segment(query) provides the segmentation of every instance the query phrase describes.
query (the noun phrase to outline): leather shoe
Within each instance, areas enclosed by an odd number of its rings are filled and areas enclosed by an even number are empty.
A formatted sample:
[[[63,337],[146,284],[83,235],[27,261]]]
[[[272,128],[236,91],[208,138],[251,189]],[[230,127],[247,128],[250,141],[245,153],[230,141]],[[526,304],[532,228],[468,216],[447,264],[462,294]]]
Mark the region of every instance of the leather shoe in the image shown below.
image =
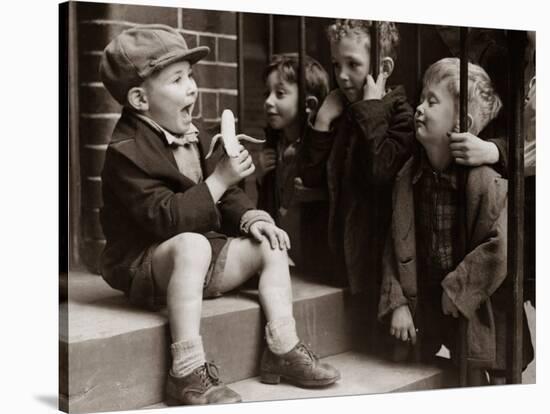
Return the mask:
[[[281,355],[273,354],[267,347],[264,351],[261,362],[261,382],[271,384],[278,384],[282,378],[291,383],[303,387],[321,387],[333,384],[340,379],[340,372],[327,363],[320,362],[318,357],[304,344],[299,342],[292,350],[285,354]]]
[[[205,364],[197,368],[191,373],[183,377],[176,377],[169,373],[166,385],[166,397],[165,401],[167,405],[188,405],[215,404],[234,403],[242,401],[240,395],[223,384],[219,377],[218,368],[213,363],[205,362]]]

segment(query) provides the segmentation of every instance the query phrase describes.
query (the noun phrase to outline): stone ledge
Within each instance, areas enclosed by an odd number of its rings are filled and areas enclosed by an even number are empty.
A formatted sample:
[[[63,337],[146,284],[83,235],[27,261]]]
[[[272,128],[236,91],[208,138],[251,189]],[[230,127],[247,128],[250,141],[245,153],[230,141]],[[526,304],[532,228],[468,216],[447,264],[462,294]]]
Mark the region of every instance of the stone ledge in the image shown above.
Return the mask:
[[[60,321],[68,316],[68,326],[60,322],[60,390],[62,406],[69,406],[71,412],[84,412],[133,409],[163,401],[162,393],[169,360],[168,346],[170,342],[165,310],[158,313],[139,310],[128,305],[123,295],[112,289],[97,275],[73,272],[69,276],[69,301],[60,304]],[[245,289],[233,294],[204,302],[201,331],[208,359],[213,360],[220,365],[222,379],[227,382],[234,382],[257,375],[259,360],[264,345],[263,330],[265,322],[257,300],[257,290]],[[344,289],[327,286],[297,275],[293,279],[294,314],[300,338],[311,345],[320,356],[334,355],[352,349],[355,338],[353,327],[357,315]]]

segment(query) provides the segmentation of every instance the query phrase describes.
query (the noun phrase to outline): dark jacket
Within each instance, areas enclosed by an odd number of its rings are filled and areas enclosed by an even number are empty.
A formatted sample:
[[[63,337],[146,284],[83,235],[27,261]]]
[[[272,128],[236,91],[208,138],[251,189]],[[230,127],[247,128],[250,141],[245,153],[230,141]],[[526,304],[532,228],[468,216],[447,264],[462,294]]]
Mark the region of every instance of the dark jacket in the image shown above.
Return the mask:
[[[307,128],[300,156],[299,173],[306,187],[327,187],[329,196],[329,244],[336,255],[339,273],[347,274],[347,281],[353,294],[364,290],[375,291],[379,278],[383,242],[391,215],[391,193],[394,177],[406,160],[410,157],[414,138],[413,111],[407,100],[403,87],[396,87],[379,100],[363,100],[349,105],[341,116],[332,123],[331,130],[327,132],[316,131],[311,126]]]
[[[455,269],[446,275],[441,284],[443,289],[459,310],[468,320],[468,359],[471,364],[487,368],[503,368],[505,364],[506,336],[501,333],[506,329],[507,319],[494,314],[496,308],[510,311],[505,293],[502,289],[507,273],[507,183],[493,168],[482,166],[468,170],[465,186],[465,225],[458,228],[468,234],[458,238],[466,240],[466,251],[462,260]],[[390,231],[384,252],[382,286],[379,307],[379,319],[390,317],[392,311],[402,305],[408,305],[414,317],[417,304],[417,261],[414,198],[412,178],[414,162],[412,157],[403,167],[396,178],[393,194],[393,212]],[[524,355],[530,352],[529,345],[524,348]],[[490,298],[495,302],[493,307]],[[492,297],[497,292],[497,297]]]
[[[125,268],[132,265],[137,257],[150,246],[164,241],[182,232],[192,232],[201,233],[213,238],[238,233],[241,216],[247,211],[255,207],[243,192],[236,187],[229,188],[219,202],[215,204],[204,181],[198,184],[180,173],[170,147],[162,135],[136,116],[130,110],[124,109],[113,133],[106,155],[102,176],[103,205],[100,216],[107,243],[101,261],[103,275],[112,287],[127,292],[131,284],[130,273],[110,271],[114,268]],[[202,151],[199,144],[203,176],[207,177]],[[111,280],[105,275],[117,274],[117,280]]]
[[[277,169],[280,168],[279,161],[282,158],[280,141],[284,139],[281,132],[268,127],[265,130],[266,143],[263,148],[275,150],[277,164],[275,169],[265,174],[260,181],[257,182],[258,200],[257,204],[258,208],[267,211],[276,220],[279,226],[279,209],[282,207],[289,208],[293,198],[294,178],[296,175],[296,159],[291,159],[291,165],[286,166],[287,169],[286,182],[283,183],[279,182],[281,175],[277,173]],[[298,146],[299,142],[294,145]],[[283,191],[279,190],[283,187]]]

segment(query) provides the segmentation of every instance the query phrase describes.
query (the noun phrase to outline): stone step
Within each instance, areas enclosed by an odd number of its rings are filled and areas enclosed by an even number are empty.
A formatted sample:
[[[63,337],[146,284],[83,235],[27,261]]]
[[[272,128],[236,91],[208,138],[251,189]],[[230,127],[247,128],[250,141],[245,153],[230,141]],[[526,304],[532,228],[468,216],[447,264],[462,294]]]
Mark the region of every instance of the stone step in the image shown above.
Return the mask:
[[[305,389],[282,383],[275,385],[264,384],[260,382],[259,377],[255,377],[229,384],[231,388],[240,394],[244,402],[284,400],[307,398],[315,398],[335,396],[348,396],[394,392],[440,389],[457,386],[456,381],[457,375],[443,359],[438,367],[420,364],[412,364],[394,363],[356,351],[349,351],[322,359],[341,370],[342,378],[335,385],[318,389]],[[162,402],[145,408],[158,408],[167,407]]]
[[[75,413],[135,409],[162,401],[164,383],[169,361],[169,335],[166,312],[153,313],[136,309],[130,306],[122,294],[110,288],[99,276],[85,273],[71,272],[69,276],[69,300],[60,304],[60,407]],[[204,302],[201,330],[208,358],[222,367],[221,376],[226,383],[232,383],[258,375],[258,367],[263,345],[264,319],[258,303],[257,290],[244,289],[239,292]],[[293,275],[294,314],[300,338],[311,346],[322,358],[351,350],[360,339],[354,333],[353,326],[360,326],[356,318],[360,314],[344,289],[329,286],[299,275]]]

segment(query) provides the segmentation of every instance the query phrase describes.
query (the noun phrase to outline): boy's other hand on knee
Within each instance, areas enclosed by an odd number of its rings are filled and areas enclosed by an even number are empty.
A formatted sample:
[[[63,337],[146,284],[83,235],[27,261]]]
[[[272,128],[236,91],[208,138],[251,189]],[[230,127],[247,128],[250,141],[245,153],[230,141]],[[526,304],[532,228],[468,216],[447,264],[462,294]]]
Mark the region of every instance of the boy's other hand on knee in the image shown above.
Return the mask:
[[[256,240],[261,243],[265,238],[270,243],[271,249],[289,250],[291,246],[289,237],[286,232],[275,225],[271,223],[264,221],[259,221],[251,225],[249,232],[252,236]]]
[[[391,322],[390,333],[394,337],[403,341],[407,341],[410,339],[413,345],[416,343],[416,331],[412,316],[409,309],[408,305],[402,305],[394,310],[392,314]]]
[[[493,143],[482,139],[468,132],[460,133],[452,132],[448,134],[451,140],[450,145],[451,153],[457,164],[474,167],[487,164],[489,165],[494,164],[499,161],[499,154],[497,146]]]
[[[315,129],[321,131],[328,131],[333,120],[340,116],[343,111],[345,99],[342,93],[339,89],[333,89],[327,96],[324,100],[317,114],[316,119],[314,126]]]
[[[445,291],[444,291],[442,295],[442,310],[444,315],[451,315],[455,318],[459,318],[459,311],[455,304],[454,304]]]

